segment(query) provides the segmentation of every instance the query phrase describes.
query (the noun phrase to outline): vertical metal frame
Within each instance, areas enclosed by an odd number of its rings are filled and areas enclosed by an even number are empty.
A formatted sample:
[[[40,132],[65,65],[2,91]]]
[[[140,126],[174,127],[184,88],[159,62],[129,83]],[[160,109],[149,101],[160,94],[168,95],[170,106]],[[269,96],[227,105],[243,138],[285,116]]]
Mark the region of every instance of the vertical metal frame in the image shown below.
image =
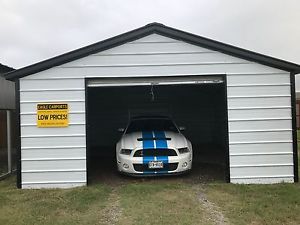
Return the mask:
[[[88,186],[90,183],[89,169],[90,167],[90,152],[89,135],[89,118],[88,101],[88,88],[87,84],[88,82],[87,78],[84,79],[85,89],[85,119],[86,139],[86,181]]]
[[[12,139],[11,134],[11,121],[12,123],[11,118],[12,118],[11,115],[11,111],[9,110],[6,111],[7,119],[7,151],[8,155],[7,153],[8,169],[8,173],[12,173],[12,144],[11,137]]]
[[[22,171],[21,173],[22,168],[21,159],[21,136],[20,117],[20,81],[21,80],[17,79],[15,81],[15,86],[16,110],[16,153],[17,175],[17,188],[22,188]]]
[[[290,74],[291,92],[291,101],[292,119],[292,126],[293,144],[293,155],[294,173],[294,182],[299,182],[298,167],[298,151],[297,134],[297,130],[296,111],[296,99],[295,80],[295,74],[293,73]]]
[[[227,89],[227,75],[223,75],[224,83],[223,87],[224,89],[224,113],[225,113],[224,117],[226,121],[225,129],[226,137],[225,136],[226,159],[225,163],[226,167],[225,175],[225,179],[227,183],[230,183],[230,155],[229,150],[230,152],[229,145],[229,132],[228,115],[228,106]]]

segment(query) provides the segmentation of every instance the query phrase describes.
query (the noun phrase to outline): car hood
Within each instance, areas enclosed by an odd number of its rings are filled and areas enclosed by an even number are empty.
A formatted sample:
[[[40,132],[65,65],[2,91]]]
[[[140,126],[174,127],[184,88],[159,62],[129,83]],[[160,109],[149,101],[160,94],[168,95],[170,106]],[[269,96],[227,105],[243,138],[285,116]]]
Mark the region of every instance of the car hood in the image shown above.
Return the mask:
[[[155,143],[154,146],[156,146],[157,139],[151,137],[146,139],[147,140],[143,139],[143,132],[133,132],[135,133],[124,134],[121,139],[120,142],[121,148],[131,149],[142,148],[143,148],[143,143],[146,141],[152,141]],[[170,148],[178,148],[187,147],[188,145],[187,140],[183,134],[169,131],[163,131],[158,133],[163,134],[165,135],[162,135],[166,138],[159,138],[159,140],[165,141],[167,143],[167,147]],[[156,137],[157,132],[152,132],[152,136]],[[151,135],[151,132],[147,132],[150,133]]]

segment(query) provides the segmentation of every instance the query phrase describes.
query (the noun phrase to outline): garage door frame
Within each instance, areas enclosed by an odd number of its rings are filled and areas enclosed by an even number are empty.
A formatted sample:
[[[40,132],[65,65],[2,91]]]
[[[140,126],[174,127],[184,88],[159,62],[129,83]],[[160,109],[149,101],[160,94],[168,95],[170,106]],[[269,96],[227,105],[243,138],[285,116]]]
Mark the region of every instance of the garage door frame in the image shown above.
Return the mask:
[[[228,115],[227,82],[227,78],[226,74],[214,74],[210,75],[203,75],[181,76],[169,76],[159,77],[155,76],[139,77],[88,77],[84,79],[85,87],[85,103],[86,137],[86,167],[87,185],[91,184],[90,183],[89,169],[90,167],[90,154],[89,133],[89,129],[90,125],[88,123],[89,114],[88,105],[89,105],[88,98],[89,98],[88,91],[89,88],[93,88],[88,83],[93,80],[103,81],[103,85],[101,85],[101,81],[98,87],[111,87],[130,86],[143,85],[147,86],[154,85],[170,85],[175,84],[175,81],[177,85],[191,84],[194,82],[195,84],[199,83],[204,85],[208,84],[211,85],[220,83],[205,82],[205,78],[212,77],[218,77],[222,78],[222,84],[224,88],[224,99],[223,104],[225,116],[224,117],[226,121],[225,130],[224,130],[227,135],[224,139],[226,144],[225,147],[225,168],[225,182],[230,183],[230,159],[229,148]],[[161,83],[152,82],[154,80],[161,80]],[[178,83],[179,79],[182,83]],[[140,83],[135,81],[140,80]],[[122,83],[121,81],[127,81]],[[183,81],[186,80],[186,82]],[[118,83],[115,82],[118,81]]]

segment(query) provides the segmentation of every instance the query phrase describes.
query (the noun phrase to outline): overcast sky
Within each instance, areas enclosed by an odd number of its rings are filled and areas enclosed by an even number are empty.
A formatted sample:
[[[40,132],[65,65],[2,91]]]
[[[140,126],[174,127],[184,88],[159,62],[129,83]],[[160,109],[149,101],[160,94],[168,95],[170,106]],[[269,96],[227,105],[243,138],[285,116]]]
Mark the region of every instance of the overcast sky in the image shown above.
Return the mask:
[[[63,53],[119,34],[139,27],[152,22],[159,22],[169,26],[227,43],[300,64],[300,0],[181,0],[65,0],[0,0],[0,63],[19,68]]]

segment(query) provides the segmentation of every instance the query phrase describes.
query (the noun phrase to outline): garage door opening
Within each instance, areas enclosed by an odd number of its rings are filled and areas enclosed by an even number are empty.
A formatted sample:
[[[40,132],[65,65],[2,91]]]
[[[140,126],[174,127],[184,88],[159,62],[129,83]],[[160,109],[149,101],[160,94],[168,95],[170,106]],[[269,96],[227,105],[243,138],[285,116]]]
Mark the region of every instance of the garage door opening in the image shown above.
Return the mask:
[[[193,146],[193,168],[190,174],[181,177],[196,179],[228,181],[229,176],[228,155],[228,130],[226,94],[226,86],[223,76],[210,76],[190,79],[184,78],[171,78],[162,80],[155,78],[141,78],[117,80],[109,79],[86,80],[87,88],[86,96],[87,112],[87,162],[88,179],[89,183],[95,181],[119,176],[116,169],[115,146],[122,134],[118,132],[118,128],[125,128],[130,117],[136,116],[155,115],[171,117],[178,126],[185,127],[185,131],[182,132],[191,142]]]

